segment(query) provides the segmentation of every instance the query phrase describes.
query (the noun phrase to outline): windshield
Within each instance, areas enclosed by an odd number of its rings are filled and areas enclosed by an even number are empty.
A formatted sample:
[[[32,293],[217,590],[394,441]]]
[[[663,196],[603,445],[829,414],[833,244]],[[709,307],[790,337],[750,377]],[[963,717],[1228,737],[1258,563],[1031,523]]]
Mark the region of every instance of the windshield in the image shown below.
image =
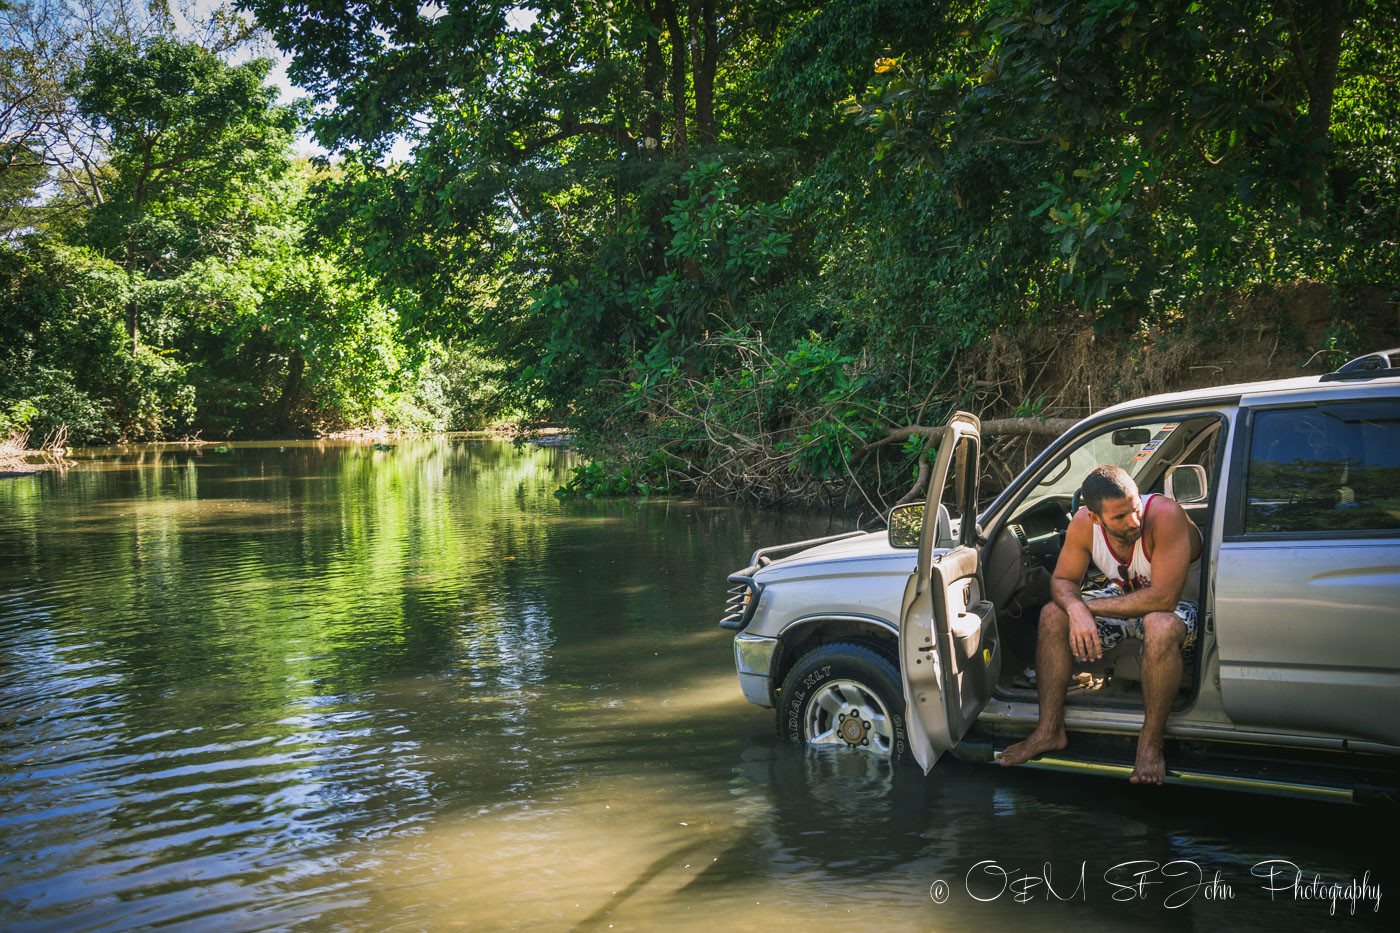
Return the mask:
[[[1122,468],[1136,481],[1156,456],[1163,444],[1179,426],[1179,422],[1171,421],[1139,425],[1126,429],[1117,429],[1100,434],[1074,450],[1057,464],[1035,488],[1023,505],[1031,505],[1048,497],[1057,496],[1070,497],[1078,489],[1089,472],[1099,465],[1114,465]]]

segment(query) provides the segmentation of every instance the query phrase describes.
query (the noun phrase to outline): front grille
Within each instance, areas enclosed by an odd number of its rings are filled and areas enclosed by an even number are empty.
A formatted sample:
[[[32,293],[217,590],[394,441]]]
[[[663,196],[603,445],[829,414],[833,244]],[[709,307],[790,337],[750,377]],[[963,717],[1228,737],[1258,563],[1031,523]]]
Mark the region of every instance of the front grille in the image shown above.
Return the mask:
[[[739,577],[730,577],[731,586],[727,591],[724,614],[720,622],[722,628],[732,630],[743,629],[751,619],[756,603],[757,590],[750,579]]]

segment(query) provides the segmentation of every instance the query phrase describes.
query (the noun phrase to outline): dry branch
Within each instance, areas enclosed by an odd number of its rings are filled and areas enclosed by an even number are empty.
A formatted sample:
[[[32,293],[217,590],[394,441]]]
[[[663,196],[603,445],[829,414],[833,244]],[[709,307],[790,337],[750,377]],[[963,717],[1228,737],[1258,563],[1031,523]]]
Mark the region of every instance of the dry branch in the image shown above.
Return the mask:
[[[981,425],[981,434],[985,437],[1057,437],[1076,423],[1075,419],[1055,418],[1012,417],[984,421]],[[937,436],[942,428],[919,425],[907,425],[889,431],[886,436],[870,442],[857,452],[857,460],[882,446],[903,441],[916,436],[923,436],[931,439]],[[931,467],[926,458],[921,457],[918,475],[910,489],[893,504],[897,505],[914,501],[926,487],[931,473]],[[988,461],[1010,476],[1014,476],[1014,472],[988,449]]]
[[[73,463],[65,457],[67,434],[66,425],[60,425],[60,430],[51,432],[37,449],[28,448],[30,436],[28,431],[14,432],[0,439],[0,473],[29,473],[46,469],[65,469]]]
[[[1011,435],[1016,436],[1037,436],[1058,437],[1076,423],[1075,419],[1063,418],[1042,419],[1030,417],[1014,417],[988,420],[981,423],[981,434],[986,437]],[[920,436],[935,437],[942,428],[919,425],[908,425],[888,431],[886,436],[866,444],[858,453],[863,455],[881,446],[906,440],[911,437]]]
[[[981,433],[986,436],[1010,435],[1027,436],[1058,437],[1077,423],[1076,419],[1066,418],[1055,418],[1013,417],[989,420],[981,422]]]

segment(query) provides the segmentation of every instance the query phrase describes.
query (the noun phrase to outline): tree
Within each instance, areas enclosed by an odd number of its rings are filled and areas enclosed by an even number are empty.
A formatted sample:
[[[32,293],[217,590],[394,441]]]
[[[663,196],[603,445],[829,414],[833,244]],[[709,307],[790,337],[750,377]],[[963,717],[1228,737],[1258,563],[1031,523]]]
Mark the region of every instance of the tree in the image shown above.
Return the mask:
[[[170,430],[186,427],[195,410],[185,363],[143,345],[137,355],[123,350],[122,307],[130,300],[136,283],[119,266],[85,249],[71,247],[50,236],[32,235],[0,243],[0,411],[20,404],[33,413],[32,429],[40,436],[63,425],[75,443],[118,437],[158,437]]]
[[[74,439],[165,437],[171,433],[282,434],[374,424],[424,425],[449,419],[454,397],[479,405],[479,396],[452,392],[455,375],[419,364],[446,358],[430,338],[406,347],[396,313],[372,272],[348,264],[342,237],[307,235],[314,202],[308,183],[339,174],[295,162],[289,145],[305,111],[277,105],[264,60],[234,64],[223,60],[248,34],[248,24],[217,12],[205,24],[186,23],[177,39],[174,14],[161,2],[148,9],[134,0],[32,1],[7,20],[0,75],[6,82],[6,163],[0,166],[0,209],[13,234],[0,244],[0,415],[8,422],[30,420],[38,431],[66,422]]]
[[[1037,225],[1044,235],[1038,262],[1058,275],[1046,285],[1082,305],[1146,306],[1200,289],[1218,286],[1267,255],[1291,258],[1318,238],[1305,225],[1367,214],[1378,205],[1359,198],[1361,180],[1393,193],[1397,177],[1393,161],[1349,134],[1370,135],[1400,118],[1394,62],[1400,59],[1400,32],[1393,17],[1374,3],[1241,2],[1186,5],[1119,0],[1045,8],[1019,0],[991,2],[968,34],[982,55],[970,68],[936,71],[913,59],[890,71],[880,92],[865,104],[863,121],[878,134],[877,152],[911,168],[933,170],[963,216],[1005,215]],[[1207,250],[1205,268],[1182,269],[1181,260]],[[1030,184],[1009,182],[1011,168]]]
[[[162,37],[139,45],[122,43],[93,48],[77,78],[79,112],[107,134],[107,181],[98,186],[101,196],[84,223],[84,238],[133,273],[156,279],[175,277],[193,262],[210,257],[235,258],[252,244],[258,228],[275,208],[276,188],[290,167],[290,144],[299,121],[296,109],[274,104],[276,91],[263,83],[271,64],[265,58],[232,67],[197,45]],[[129,304],[125,325],[134,352],[140,333],[140,304]]]
[[[0,236],[8,236],[32,224],[32,206],[39,196],[39,189],[46,180],[48,171],[41,154],[32,147],[21,143],[12,143],[0,148],[0,205]]]
[[[242,51],[256,40],[252,26],[227,7],[197,8],[194,0],[186,0],[178,5],[167,0],[0,0],[0,186],[7,190],[28,190],[18,178],[3,178],[12,167],[16,176],[32,176],[35,159],[45,170],[36,188],[53,183],[60,193],[46,192],[22,217],[29,226],[42,227],[53,221],[63,223],[65,215],[102,203],[103,166],[107,158],[103,129],[90,121],[78,108],[70,76],[81,72],[90,49],[112,43],[139,44],[156,37],[173,35],[180,22],[186,40],[220,56]]]
[[[307,219],[315,208],[305,185],[316,171],[303,162],[284,187],[274,222],[261,228],[257,242],[236,259],[207,256],[170,285],[168,301],[187,323],[176,345],[201,364],[193,376],[206,400],[199,422],[214,432],[245,431],[295,433],[313,425],[338,427],[395,421],[395,397],[413,372],[400,338],[395,310],[380,300],[375,282],[343,262],[333,241],[307,239]]]
[[[666,255],[674,234],[665,221],[677,197],[687,197],[685,173],[700,163],[724,162],[739,187],[729,201],[764,203],[783,191],[794,154],[772,154],[769,143],[790,140],[765,114],[761,94],[743,85],[758,75],[754,64],[772,49],[776,24],[802,12],[753,2],[639,0],[607,5],[553,0],[523,9],[453,2],[431,7],[381,1],[350,8],[314,3],[274,4],[251,0],[246,5],[294,57],[288,73],[327,106],[315,122],[322,143],[349,151],[345,182],[328,195],[328,225],[352,228],[365,263],[397,289],[411,290],[417,300],[411,326],[487,339],[529,373],[518,388],[552,405],[576,395],[588,380],[584,357],[606,368],[679,326],[687,337],[704,331],[708,309],[679,313],[673,302],[647,299],[654,282],[674,273],[696,276],[695,256]],[[404,165],[382,165],[393,142],[411,139],[415,156]],[[577,359],[549,348],[570,342],[585,355]]]

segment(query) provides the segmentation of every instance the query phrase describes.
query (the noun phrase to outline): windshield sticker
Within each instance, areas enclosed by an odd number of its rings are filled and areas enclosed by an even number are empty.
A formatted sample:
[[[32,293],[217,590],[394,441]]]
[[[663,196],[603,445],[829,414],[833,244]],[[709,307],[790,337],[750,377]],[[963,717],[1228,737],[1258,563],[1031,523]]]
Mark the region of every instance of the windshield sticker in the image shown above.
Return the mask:
[[[1177,428],[1179,423],[1170,423],[1161,426],[1158,431],[1151,439],[1154,442],[1159,442],[1169,436],[1171,432]]]
[[[1144,444],[1138,453],[1133,458],[1134,462],[1148,459],[1157,448],[1161,445],[1162,441],[1154,439]]]

